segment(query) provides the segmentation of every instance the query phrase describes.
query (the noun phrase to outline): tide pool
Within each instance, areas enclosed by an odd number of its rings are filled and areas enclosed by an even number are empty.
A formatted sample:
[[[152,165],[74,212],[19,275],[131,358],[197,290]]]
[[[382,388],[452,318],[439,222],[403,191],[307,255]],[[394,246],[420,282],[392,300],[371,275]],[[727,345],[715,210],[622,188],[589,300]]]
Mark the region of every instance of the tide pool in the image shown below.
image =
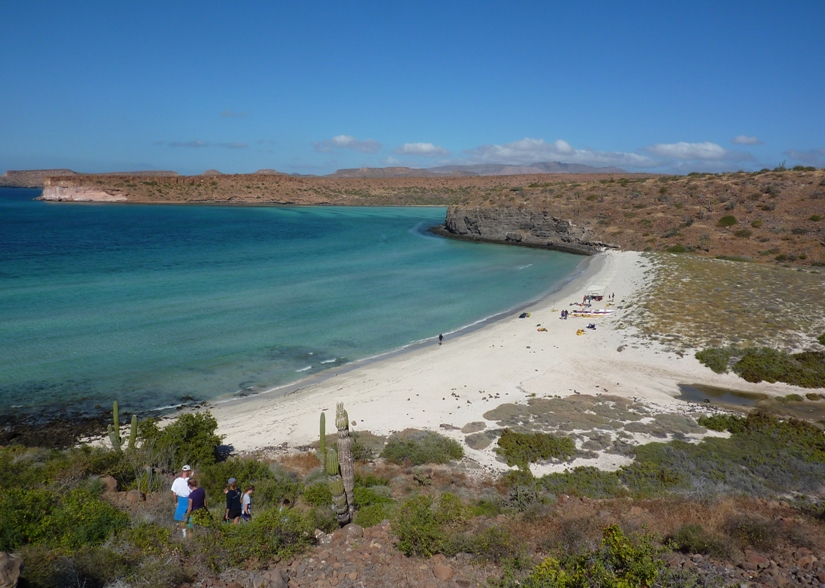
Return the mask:
[[[68,204],[32,201],[39,191],[0,189],[0,414],[51,414],[57,411],[81,413],[117,400],[126,411],[143,412],[195,400],[212,400],[281,386],[318,372],[377,355],[456,330],[545,294],[573,271],[583,258],[558,252],[453,241],[428,234],[428,227],[444,222],[445,208],[256,207]]]

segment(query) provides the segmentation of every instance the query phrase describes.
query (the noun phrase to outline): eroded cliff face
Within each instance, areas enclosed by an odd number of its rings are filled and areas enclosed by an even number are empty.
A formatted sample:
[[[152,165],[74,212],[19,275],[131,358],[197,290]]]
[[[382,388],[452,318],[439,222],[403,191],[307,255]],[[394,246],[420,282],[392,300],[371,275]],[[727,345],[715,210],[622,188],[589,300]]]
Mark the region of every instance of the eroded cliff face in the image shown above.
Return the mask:
[[[117,190],[109,190],[98,188],[93,186],[49,184],[49,179],[47,179],[40,199],[48,201],[103,202],[124,202],[128,200],[126,196]]]
[[[545,248],[590,255],[594,254],[606,248],[616,248],[617,245],[606,242],[587,227],[578,226],[571,221],[554,217],[546,211],[514,208],[496,208],[449,206],[444,226],[434,229],[434,232],[451,237],[471,240]]]

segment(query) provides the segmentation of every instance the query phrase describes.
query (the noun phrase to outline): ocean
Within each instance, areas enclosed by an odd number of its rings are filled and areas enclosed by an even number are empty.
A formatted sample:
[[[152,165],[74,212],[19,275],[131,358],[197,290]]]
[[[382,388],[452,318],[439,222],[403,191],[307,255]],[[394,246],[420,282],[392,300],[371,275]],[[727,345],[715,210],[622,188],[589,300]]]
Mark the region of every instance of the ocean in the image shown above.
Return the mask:
[[[0,415],[43,416],[92,413],[118,400],[124,412],[165,411],[182,404],[250,394],[285,385],[317,373],[376,356],[457,331],[548,293],[573,273],[583,258],[559,252],[456,241],[434,236],[426,229],[444,221],[444,207],[254,207],[57,203],[34,201],[38,190],[0,189]]]

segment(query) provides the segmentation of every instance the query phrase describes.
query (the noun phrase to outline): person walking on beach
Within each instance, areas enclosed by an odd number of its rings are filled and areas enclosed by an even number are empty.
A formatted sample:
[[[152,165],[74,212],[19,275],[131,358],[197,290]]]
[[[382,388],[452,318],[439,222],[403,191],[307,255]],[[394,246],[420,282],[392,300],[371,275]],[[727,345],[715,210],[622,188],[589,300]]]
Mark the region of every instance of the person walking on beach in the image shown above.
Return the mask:
[[[225,520],[234,522],[232,524],[238,524],[242,513],[241,498],[241,494],[237,487],[237,482],[234,477],[228,479],[228,489],[226,493],[226,503]]]
[[[186,535],[186,529],[185,525],[187,518],[187,510],[189,505],[188,498],[190,493],[190,489],[188,484],[188,480],[191,476],[192,470],[189,465],[183,465],[180,476],[174,480],[171,489],[175,502],[176,507],[174,516],[174,520],[182,524],[184,538]]]
[[[255,489],[254,485],[249,485],[245,491],[242,498],[242,521],[247,522],[251,521],[251,501],[252,495]]]
[[[442,345],[444,337],[443,338],[443,334],[439,334],[438,341],[439,339],[439,345]]]

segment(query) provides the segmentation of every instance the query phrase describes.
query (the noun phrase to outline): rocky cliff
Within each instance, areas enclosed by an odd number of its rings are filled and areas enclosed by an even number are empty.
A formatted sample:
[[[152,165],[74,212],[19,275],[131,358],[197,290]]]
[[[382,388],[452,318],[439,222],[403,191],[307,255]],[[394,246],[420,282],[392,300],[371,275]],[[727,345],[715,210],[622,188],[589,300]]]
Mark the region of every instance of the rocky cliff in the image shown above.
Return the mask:
[[[4,173],[0,178],[0,187],[33,188],[43,187],[46,176],[53,176],[57,175],[68,176],[75,175],[74,171],[67,169],[46,169],[44,170],[10,170]]]
[[[445,236],[470,240],[518,245],[552,249],[581,254],[594,254],[603,249],[617,246],[606,241],[592,230],[586,227],[577,225],[573,221],[555,217],[547,211],[528,209],[449,206],[444,226],[435,228],[434,232]]]

